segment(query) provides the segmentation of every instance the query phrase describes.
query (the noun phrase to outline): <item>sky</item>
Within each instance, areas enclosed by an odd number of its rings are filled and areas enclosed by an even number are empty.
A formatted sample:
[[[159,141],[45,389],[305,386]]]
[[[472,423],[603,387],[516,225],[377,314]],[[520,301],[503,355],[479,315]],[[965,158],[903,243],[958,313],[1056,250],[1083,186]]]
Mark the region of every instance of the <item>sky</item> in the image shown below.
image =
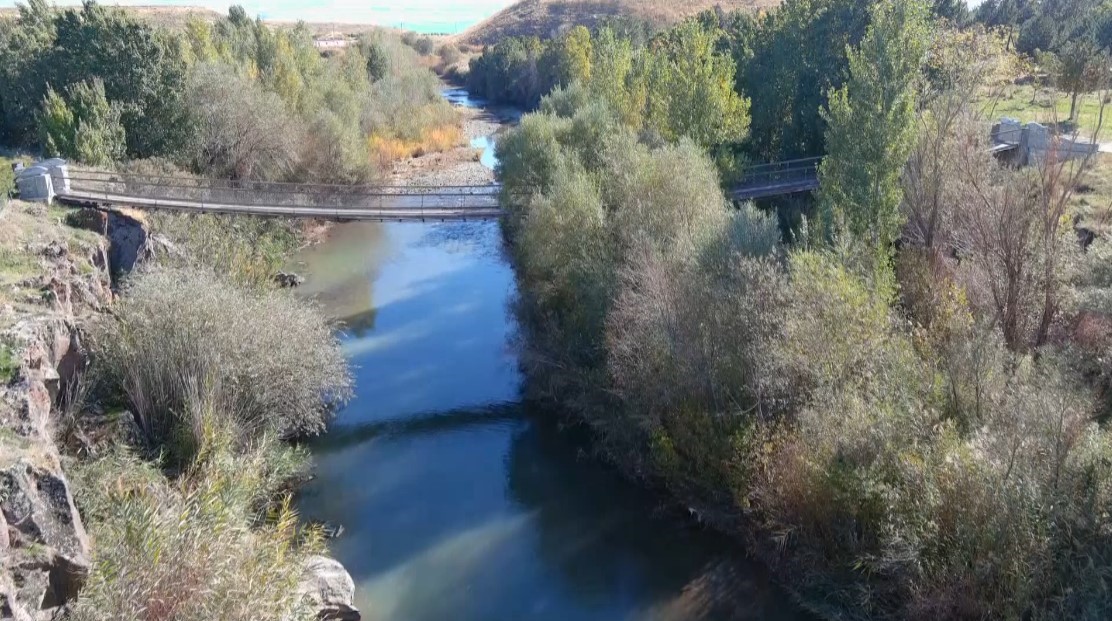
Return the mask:
[[[287,20],[302,20],[310,22],[367,23],[431,32],[454,32],[463,30],[513,3],[512,0],[238,0],[125,0],[102,0],[103,5],[117,5],[201,6],[225,13],[231,4],[240,4],[252,15],[261,15],[264,19]],[[52,0],[58,6],[79,5],[81,0]],[[13,7],[18,0],[0,0],[0,7]]]

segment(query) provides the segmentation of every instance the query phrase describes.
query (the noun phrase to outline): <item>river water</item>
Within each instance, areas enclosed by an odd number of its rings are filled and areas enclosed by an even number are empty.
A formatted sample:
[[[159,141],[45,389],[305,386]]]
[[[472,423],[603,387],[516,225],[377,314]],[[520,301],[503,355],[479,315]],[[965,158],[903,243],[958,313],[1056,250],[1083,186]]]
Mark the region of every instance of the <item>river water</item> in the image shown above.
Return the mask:
[[[557,429],[550,419],[520,402],[521,379],[510,344],[515,327],[508,305],[514,293],[514,277],[502,249],[498,223],[352,223],[336,226],[328,242],[307,250],[298,260],[309,281],[303,290],[346,326],[342,339],[356,376],[356,398],[340,414],[329,433],[311,445],[317,477],[305,488],[299,505],[303,516],[344,526],[331,549],[357,581],[357,603],[366,619],[387,621],[648,620],[740,619],[784,620],[805,618],[765,573],[726,538],[711,533],[589,458],[579,440]]]

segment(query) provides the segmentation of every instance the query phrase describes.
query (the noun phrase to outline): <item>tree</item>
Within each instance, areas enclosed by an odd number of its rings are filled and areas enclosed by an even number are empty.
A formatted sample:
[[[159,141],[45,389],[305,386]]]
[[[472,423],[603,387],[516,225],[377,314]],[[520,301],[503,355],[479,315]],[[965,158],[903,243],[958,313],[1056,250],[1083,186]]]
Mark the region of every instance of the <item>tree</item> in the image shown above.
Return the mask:
[[[903,221],[900,209],[900,176],[915,139],[916,89],[925,50],[927,30],[927,13],[923,4],[915,0],[895,0],[877,4],[873,10],[873,21],[859,47],[849,52],[850,80],[845,86],[831,93],[829,106],[824,114],[828,124],[827,136],[828,154],[820,169],[820,199],[826,226],[839,235],[847,234],[855,240],[872,247],[878,254],[878,261],[886,262],[890,247],[898,237]]]
[[[968,23],[972,16],[971,12],[968,5],[965,0],[933,0],[931,10],[932,14],[949,21],[958,26],[962,26]]]
[[[739,142],[745,137],[749,126],[748,101],[739,96],[733,87],[735,70],[732,58],[717,51],[720,30],[716,27],[712,30],[693,20],[688,20],[668,33],[657,46],[649,80],[646,124],[673,143],[686,135],[704,148]]]
[[[122,159],[125,154],[125,132],[120,120],[120,110],[106,99],[103,82],[95,79],[77,84],[68,89],[65,99],[52,89],[47,90],[40,119],[40,129],[44,146],[48,154],[70,158],[89,165],[105,166]]]
[[[554,82],[554,86],[566,86],[578,81],[586,83],[591,77],[592,40],[590,31],[585,26],[577,26],[566,33],[559,41],[557,47],[557,78]]]
[[[1047,53],[1040,55],[1040,62],[1050,73],[1057,88],[1070,96],[1069,121],[1076,121],[1078,112],[1077,107],[1078,99],[1081,95],[1098,89],[1107,83],[1109,58],[1099,50],[1096,43],[1091,40],[1077,40],[1066,43],[1058,54]]]
[[[43,56],[54,44],[56,33],[53,11],[45,0],[30,0],[27,4],[19,6],[18,20],[0,22],[0,84],[4,84],[0,91],[0,139],[9,144],[25,144],[34,139],[36,117],[46,90],[46,84],[42,75],[45,70],[41,61]]]
[[[39,118],[39,128],[45,153],[49,156],[57,157],[70,155],[73,151],[73,137],[76,125],[73,113],[70,109],[64,98],[49,86],[43,102],[43,108]]]
[[[173,49],[169,36],[131,17],[119,9],[107,8],[88,1],[80,11],[67,10],[57,15],[55,22],[58,43],[43,57],[38,100],[45,94],[46,82],[60,88],[93,78],[102,80],[107,99],[119,106],[122,122],[127,134],[129,155],[140,157],[177,153],[184,142],[186,129],[180,99],[185,73],[184,58]]]
[[[1033,57],[1039,51],[1051,51],[1055,48],[1058,37],[1058,27],[1052,17],[1044,14],[1026,22],[1022,25],[1016,43],[1016,51]]]
[[[257,83],[249,81],[237,74],[233,68],[222,65],[206,65],[197,68],[187,85],[186,99],[195,131],[192,159],[196,169],[210,175],[235,179],[255,179],[272,180],[288,178],[298,162],[299,125],[290,115],[284,102],[275,94],[264,91]]]
[[[858,44],[868,24],[868,11],[874,0],[786,0],[779,8],[763,16],[752,34],[740,33],[752,58],[738,67],[737,90],[751,99],[751,142],[756,155],[767,162],[818,155],[824,152],[825,120],[818,112],[827,104],[828,94],[845,83],[848,67],[846,48]],[[746,21],[740,20],[735,25],[747,28]]]

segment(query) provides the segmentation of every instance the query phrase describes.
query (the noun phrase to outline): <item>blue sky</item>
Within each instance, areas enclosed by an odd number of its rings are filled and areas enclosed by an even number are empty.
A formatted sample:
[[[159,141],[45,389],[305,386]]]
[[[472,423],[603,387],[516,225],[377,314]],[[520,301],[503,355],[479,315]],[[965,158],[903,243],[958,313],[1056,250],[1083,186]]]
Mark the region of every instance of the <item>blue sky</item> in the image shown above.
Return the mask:
[[[514,1],[512,0],[242,0],[238,2],[251,14],[257,14],[269,19],[346,23],[370,23],[422,30],[461,30],[493,14]],[[102,4],[117,5],[201,6],[223,12],[236,1],[228,0],[104,0]],[[59,5],[79,5],[81,0],[52,0]],[[17,0],[0,0],[0,7],[14,6]]]

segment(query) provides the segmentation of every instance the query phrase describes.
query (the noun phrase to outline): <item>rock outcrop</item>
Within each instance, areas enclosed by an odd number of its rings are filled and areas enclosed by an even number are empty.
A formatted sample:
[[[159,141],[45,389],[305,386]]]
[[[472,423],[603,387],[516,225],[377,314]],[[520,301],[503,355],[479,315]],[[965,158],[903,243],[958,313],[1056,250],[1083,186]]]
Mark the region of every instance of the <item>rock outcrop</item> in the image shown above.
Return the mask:
[[[314,556],[307,559],[304,569],[304,575],[299,591],[312,605],[317,612],[318,619],[325,621],[358,621],[362,618],[360,612],[354,605],[355,586],[352,577],[338,561],[322,556]]]
[[[0,619],[35,621],[58,618],[83,584],[90,570],[91,556],[90,543],[64,473],[54,439],[58,423],[55,416],[56,406],[72,380],[85,368],[86,359],[77,317],[106,308],[113,300],[108,277],[108,243],[103,239],[60,234],[49,236],[50,227],[42,226],[43,236],[21,249],[38,270],[13,288],[14,296],[26,291],[27,299],[0,309],[0,317],[6,327],[0,332],[0,344],[9,360],[0,379]]]
[[[53,441],[54,422],[51,414],[65,379],[71,378],[84,364],[79,333],[72,321],[57,315],[21,322],[4,334],[7,340],[26,343],[19,376],[3,388],[0,403],[0,431],[8,434],[0,440],[0,553],[0,618],[29,619],[50,619],[75,598],[90,570],[90,551],[89,540],[62,469],[61,462]]]

